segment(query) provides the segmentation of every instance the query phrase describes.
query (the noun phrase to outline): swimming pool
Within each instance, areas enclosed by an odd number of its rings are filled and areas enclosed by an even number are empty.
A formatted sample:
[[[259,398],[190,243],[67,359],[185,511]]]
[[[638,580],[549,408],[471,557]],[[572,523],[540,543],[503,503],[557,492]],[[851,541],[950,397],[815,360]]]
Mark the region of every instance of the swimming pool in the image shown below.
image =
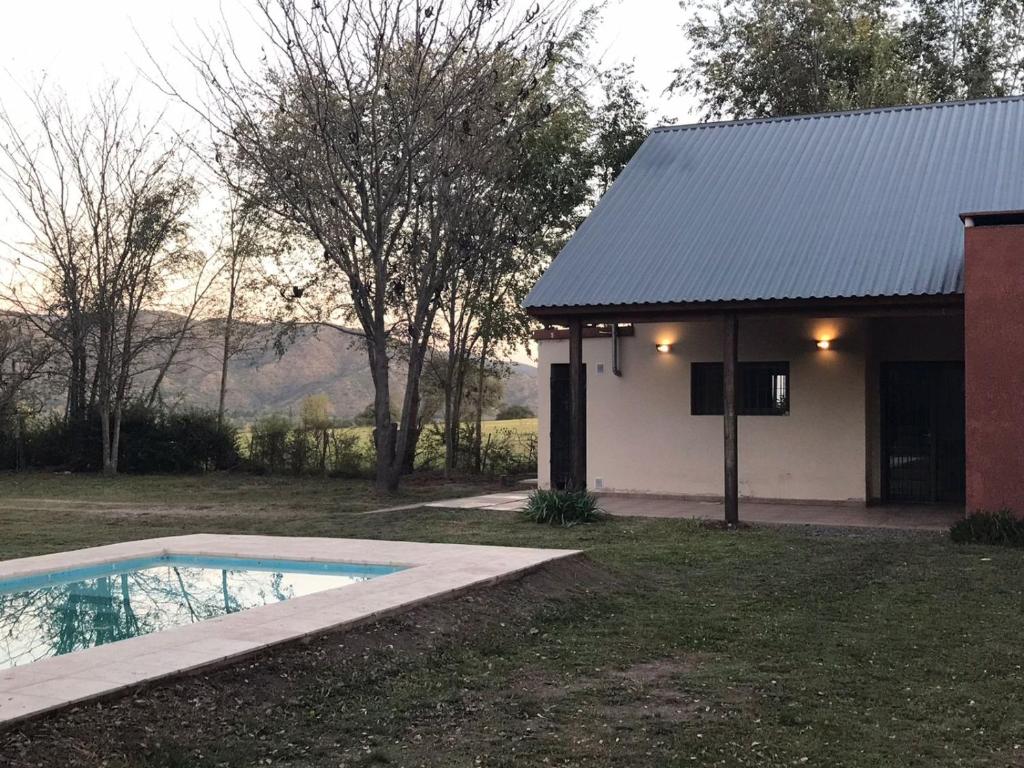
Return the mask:
[[[340,631],[506,579],[555,560],[580,556],[577,551],[397,541],[302,537],[196,534],[126,542],[0,562],[0,596],[9,625],[0,629],[0,649],[18,664],[0,669],[0,729],[20,720],[145,685],[235,662],[281,644]],[[171,613],[185,620],[176,626],[142,620],[143,606],[153,599],[144,589],[132,592],[133,578],[122,579],[124,572],[145,571],[148,566],[163,570],[154,611],[163,621]],[[125,580],[129,588],[128,629],[153,627],[153,631],[130,638],[125,631],[125,601],[116,599]],[[60,601],[54,587],[83,582],[89,587],[81,597]],[[41,644],[37,661],[30,655],[19,658],[14,643],[27,641]],[[208,570],[192,588],[184,572],[193,568]],[[57,653],[53,641],[63,641],[72,652]],[[175,566],[185,582],[188,601],[180,591]],[[324,576],[341,577],[329,586],[315,581]],[[224,570],[227,574],[228,602],[224,602]],[[33,594],[17,603],[12,595]]]
[[[0,580],[0,669],[24,665],[51,656],[57,656],[247,610],[361,582],[404,569],[393,566],[170,554],[132,559]]]

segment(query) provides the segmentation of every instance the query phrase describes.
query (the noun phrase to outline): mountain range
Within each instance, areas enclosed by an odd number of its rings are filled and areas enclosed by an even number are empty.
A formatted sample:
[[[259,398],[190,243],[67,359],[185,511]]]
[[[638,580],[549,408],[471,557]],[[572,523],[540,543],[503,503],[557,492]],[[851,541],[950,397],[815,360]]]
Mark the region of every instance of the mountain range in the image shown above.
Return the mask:
[[[323,393],[331,400],[335,418],[350,418],[363,411],[373,400],[373,386],[366,354],[356,338],[335,329],[303,325],[288,333],[280,349],[275,348],[274,340],[282,335],[280,326],[266,324],[248,327],[249,351],[234,358],[230,363],[226,409],[233,418],[244,420],[272,413],[297,414],[300,402],[308,396]],[[217,407],[220,378],[220,363],[215,354],[198,351],[186,357],[168,373],[160,390],[165,402],[212,409]],[[531,365],[512,363],[509,377],[504,380],[504,404],[526,405],[536,412],[537,388],[537,369]],[[399,400],[406,369],[399,360],[392,363],[393,399]]]

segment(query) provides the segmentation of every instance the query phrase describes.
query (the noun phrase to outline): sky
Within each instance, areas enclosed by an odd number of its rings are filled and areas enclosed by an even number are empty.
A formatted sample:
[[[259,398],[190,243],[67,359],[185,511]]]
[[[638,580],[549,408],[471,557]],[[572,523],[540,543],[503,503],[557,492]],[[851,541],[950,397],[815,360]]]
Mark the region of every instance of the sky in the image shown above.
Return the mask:
[[[156,76],[154,60],[175,86],[188,96],[198,91],[190,65],[183,58],[183,49],[201,44],[203,31],[228,26],[235,40],[255,61],[260,53],[260,40],[256,33],[251,0],[3,0],[4,22],[0,27],[0,99],[8,112],[29,117],[24,93],[39,86],[62,89],[72,101],[86,98],[113,79],[133,87],[133,98],[141,111],[154,115],[162,112],[173,128],[186,131],[197,126],[199,120],[172,103],[145,76]],[[696,121],[693,98],[682,95],[669,96],[664,92],[685,55],[685,42],[681,27],[685,17],[678,0],[607,0],[592,52],[594,62],[606,66],[632,62],[638,81],[645,87],[652,121],[681,123]],[[12,233],[20,229],[11,214],[0,207],[0,234],[6,239],[22,239]],[[0,258],[0,281],[10,279],[10,265]],[[511,0],[532,5],[536,0]]]
[[[252,28],[252,1],[236,0],[33,0],[28,2],[4,2],[4,24],[0,26],[0,99],[17,98],[18,88],[30,87],[43,78],[72,94],[88,92],[113,78],[136,84],[136,96],[159,109],[166,100],[139,75],[137,70],[152,71],[145,48],[163,65],[174,82],[188,83],[192,74],[175,49],[198,42],[201,30],[217,26],[224,20],[243,43],[256,50],[259,42],[246,32]],[[608,0],[593,54],[603,64],[634,62],[639,81],[648,89],[649,102],[656,117],[669,116],[677,122],[690,121],[692,100],[683,96],[669,97],[662,95],[684,55],[684,40],[680,27],[685,17],[677,0]]]

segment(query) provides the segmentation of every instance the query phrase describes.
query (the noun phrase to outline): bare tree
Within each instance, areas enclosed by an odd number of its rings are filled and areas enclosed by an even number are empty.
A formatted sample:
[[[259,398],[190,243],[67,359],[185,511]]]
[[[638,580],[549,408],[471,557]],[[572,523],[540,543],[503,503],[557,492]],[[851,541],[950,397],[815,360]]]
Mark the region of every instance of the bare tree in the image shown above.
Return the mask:
[[[137,373],[154,350],[173,341],[174,333],[160,314],[151,311],[186,256],[184,214],[192,200],[192,184],[183,166],[178,142],[163,140],[157,128],[159,121],[145,122],[128,108],[130,94],[114,84],[94,96],[86,110],[76,113],[62,95],[49,96],[39,90],[30,97],[37,123],[31,132],[20,127],[8,112],[0,109],[0,128],[7,134],[0,148],[2,193],[29,234],[28,242],[14,247],[20,281],[6,297],[65,353],[69,363],[67,418],[77,424],[93,413],[101,423],[103,467],[108,474],[117,472],[121,419]]]
[[[235,192],[295,226],[316,245],[317,255],[340,273],[346,293],[344,317],[355,322],[366,350],[375,389],[376,477],[380,489],[396,489],[417,418],[420,376],[442,290],[458,264],[457,233],[447,231],[447,205],[467,192],[463,181],[505,141],[516,141],[519,127],[539,117],[527,109],[530,94],[551,60],[559,32],[559,9],[539,6],[519,17],[491,0],[462,0],[442,6],[416,0],[344,0],[336,3],[258,0],[267,56],[257,72],[247,69],[228,31],[207,37],[207,47],[189,57],[208,87],[209,102],[195,110],[209,121],[220,143],[216,156],[226,178],[241,174]],[[398,349],[409,364],[398,425],[391,423],[391,360]],[[163,76],[169,92],[181,96]]]
[[[19,401],[24,395],[26,388],[45,375],[53,354],[52,344],[33,331],[31,323],[25,318],[15,313],[0,313],[0,425],[13,414]]]
[[[167,375],[179,360],[182,353],[189,349],[201,346],[204,340],[197,336],[197,327],[205,309],[210,308],[212,290],[218,283],[225,266],[213,258],[209,259],[200,256],[196,266],[187,277],[190,284],[186,303],[180,315],[168,321],[172,328],[170,341],[162,355],[162,361],[156,364],[156,374],[150,387],[149,395],[146,401],[147,407],[152,408],[160,395],[161,387]]]
[[[32,325],[24,318],[14,313],[0,313],[0,443],[7,441],[3,439],[5,432],[12,438],[15,458],[14,465],[19,471],[26,466],[24,443],[25,424],[29,416],[40,411],[43,405],[45,391],[39,388],[38,384],[50,371],[49,366],[53,356],[52,344],[33,331]]]
[[[277,250],[269,241],[264,212],[261,208],[243,204],[236,196],[228,204],[225,217],[225,242],[221,250],[224,313],[218,324],[220,331],[220,379],[218,399],[218,422],[223,424],[229,381],[229,368],[231,360],[250,349],[253,338],[251,328],[239,322],[247,306],[247,298],[257,285],[255,274],[261,258]]]

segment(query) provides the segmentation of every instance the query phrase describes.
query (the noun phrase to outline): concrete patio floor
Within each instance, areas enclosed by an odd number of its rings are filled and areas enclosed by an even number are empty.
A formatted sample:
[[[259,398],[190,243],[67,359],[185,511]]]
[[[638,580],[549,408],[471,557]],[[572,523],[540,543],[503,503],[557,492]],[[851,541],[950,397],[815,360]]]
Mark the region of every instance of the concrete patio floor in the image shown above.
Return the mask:
[[[839,504],[794,504],[740,501],[740,520],[751,523],[945,531],[965,514],[963,508],[920,506],[885,506],[869,507]],[[618,516],[701,519],[723,519],[722,502],[658,496],[615,494],[599,495],[601,508],[607,513]],[[427,503],[426,507],[501,511],[517,511],[524,508],[531,491],[511,491]]]

